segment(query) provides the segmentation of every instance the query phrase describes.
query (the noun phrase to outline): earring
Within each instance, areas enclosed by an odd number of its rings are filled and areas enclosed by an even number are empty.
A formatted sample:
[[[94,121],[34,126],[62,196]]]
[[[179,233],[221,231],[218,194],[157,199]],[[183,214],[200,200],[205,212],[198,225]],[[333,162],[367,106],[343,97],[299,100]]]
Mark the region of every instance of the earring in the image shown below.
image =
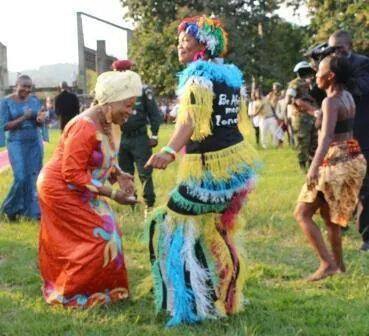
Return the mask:
[[[193,61],[202,60],[205,58],[205,52],[206,52],[205,50],[201,50],[201,51],[195,53],[194,58],[193,56]]]
[[[111,124],[112,122],[112,109],[111,105],[108,106],[108,110],[105,114],[105,119],[106,123]]]

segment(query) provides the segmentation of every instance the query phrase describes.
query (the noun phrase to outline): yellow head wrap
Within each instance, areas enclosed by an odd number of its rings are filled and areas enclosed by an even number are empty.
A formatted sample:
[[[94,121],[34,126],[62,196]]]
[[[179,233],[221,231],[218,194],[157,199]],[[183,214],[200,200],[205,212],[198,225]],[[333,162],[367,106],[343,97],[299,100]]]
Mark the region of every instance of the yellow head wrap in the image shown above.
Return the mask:
[[[111,71],[105,72],[98,76],[95,88],[95,97],[99,104],[102,105],[127,99],[132,97],[141,96],[142,92],[142,85],[141,80],[139,75],[132,71],[128,70],[123,72]]]

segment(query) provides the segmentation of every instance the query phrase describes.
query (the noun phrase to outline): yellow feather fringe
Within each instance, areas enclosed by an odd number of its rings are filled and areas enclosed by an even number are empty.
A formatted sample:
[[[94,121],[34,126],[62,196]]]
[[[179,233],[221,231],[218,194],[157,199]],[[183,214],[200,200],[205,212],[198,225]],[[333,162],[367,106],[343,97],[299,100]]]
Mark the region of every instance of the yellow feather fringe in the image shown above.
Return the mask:
[[[238,128],[241,133],[245,138],[249,130],[249,124],[248,126],[249,120],[247,116],[247,109],[246,102],[242,99],[241,98],[240,106],[240,110],[238,114]]]
[[[215,179],[226,179],[230,178],[232,174],[240,170],[240,165],[245,163],[252,165],[258,156],[254,148],[245,141],[244,141],[233,146],[214,152],[203,153],[203,158],[201,154],[185,154],[179,166],[178,181],[180,182],[192,178],[198,179],[202,178],[204,173],[206,170],[210,171]]]
[[[211,127],[211,117],[213,109],[213,103],[214,93],[207,88],[196,84],[191,84],[186,87],[180,98],[179,110],[177,120],[178,125],[191,123],[193,125],[194,129],[191,140],[195,141],[199,141],[212,134]]]
[[[239,270],[238,277],[236,283],[235,301],[233,306],[233,310],[232,313],[236,313],[242,311],[244,308],[244,300],[243,291],[246,278],[245,262],[244,259],[243,255],[240,254],[238,255],[239,259]]]

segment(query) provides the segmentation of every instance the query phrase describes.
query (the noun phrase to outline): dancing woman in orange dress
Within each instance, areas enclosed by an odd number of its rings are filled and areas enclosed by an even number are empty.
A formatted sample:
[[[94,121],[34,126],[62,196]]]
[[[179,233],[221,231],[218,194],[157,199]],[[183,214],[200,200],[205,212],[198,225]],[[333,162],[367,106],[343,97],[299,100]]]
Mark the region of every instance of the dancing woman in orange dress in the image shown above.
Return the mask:
[[[114,139],[114,125],[122,125],[129,117],[136,98],[141,92],[141,84],[139,76],[135,72],[127,71],[123,73],[117,72],[103,73],[98,79],[95,91],[98,104],[71,120],[66,126],[52,158],[44,167],[37,181],[41,211],[41,227],[39,241],[39,258],[40,270],[43,281],[43,295],[48,303],[79,307],[91,306],[97,303],[107,303],[129,297],[128,283],[122,247],[121,234],[116,218],[105,198],[110,198],[121,204],[135,204],[132,176],[124,173],[118,168],[116,155],[117,149]],[[119,190],[103,185],[107,181],[111,183],[118,182]]]

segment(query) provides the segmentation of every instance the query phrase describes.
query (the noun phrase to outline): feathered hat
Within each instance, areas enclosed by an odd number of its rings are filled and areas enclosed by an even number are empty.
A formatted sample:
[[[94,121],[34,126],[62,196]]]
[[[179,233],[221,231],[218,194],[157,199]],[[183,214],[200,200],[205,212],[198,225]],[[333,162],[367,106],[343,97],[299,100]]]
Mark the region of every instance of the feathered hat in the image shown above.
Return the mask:
[[[197,41],[205,46],[207,55],[212,58],[225,56],[228,50],[228,35],[219,19],[208,17],[204,15],[202,16],[198,16],[186,18],[182,21],[178,27],[178,32],[184,32],[194,37]]]

